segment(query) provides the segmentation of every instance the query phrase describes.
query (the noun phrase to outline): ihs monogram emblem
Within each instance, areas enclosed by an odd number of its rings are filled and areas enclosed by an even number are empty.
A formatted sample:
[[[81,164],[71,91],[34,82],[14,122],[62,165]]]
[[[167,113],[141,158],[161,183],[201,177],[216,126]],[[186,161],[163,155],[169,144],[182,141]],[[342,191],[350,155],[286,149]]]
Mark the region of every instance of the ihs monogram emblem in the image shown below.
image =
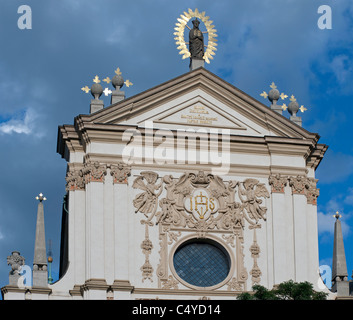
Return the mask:
[[[218,201],[209,195],[208,189],[199,188],[195,189],[189,197],[186,197],[184,203],[186,211],[193,214],[194,218],[198,220],[206,220],[213,214],[217,212],[218,208]]]

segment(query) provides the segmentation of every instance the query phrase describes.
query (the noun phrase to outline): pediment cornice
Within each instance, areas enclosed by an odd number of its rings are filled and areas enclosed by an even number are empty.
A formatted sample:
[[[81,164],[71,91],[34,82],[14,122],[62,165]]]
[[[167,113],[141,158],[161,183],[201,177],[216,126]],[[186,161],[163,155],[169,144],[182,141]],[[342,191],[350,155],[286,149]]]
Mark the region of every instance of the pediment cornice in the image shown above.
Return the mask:
[[[132,125],[133,121],[128,121],[147,112],[153,113],[154,109],[178,97],[181,101],[185,95],[196,90],[201,90],[221,103],[233,110],[259,127],[266,128],[272,135],[255,136],[231,134],[230,139],[232,151],[266,154],[282,154],[298,156],[303,156],[309,167],[316,168],[328,147],[319,143],[319,134],[309,132],[291,121],[212,73],[204,68],[200,68],[175,78],[118,103],[107,107],[93,114],[85,115],[79,115],[75,117],[73,125],[59,126],[57,152],[67,159],[67,153],[78,151],[85,152],[86,145],[92,142],[122,143],[123,132],[128,129],[138,129],[144,136],[144,129],[137,124]]]

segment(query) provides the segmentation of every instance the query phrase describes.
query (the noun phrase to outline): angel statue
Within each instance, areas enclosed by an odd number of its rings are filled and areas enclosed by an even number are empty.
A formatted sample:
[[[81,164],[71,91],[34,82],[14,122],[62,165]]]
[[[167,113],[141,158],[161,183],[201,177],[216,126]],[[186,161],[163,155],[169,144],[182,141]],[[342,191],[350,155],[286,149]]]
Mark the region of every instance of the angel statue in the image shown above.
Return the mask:
[[[243,182],[244,190],[239,183],[239,197],[242,203],[242,207],[246,210],[248,214],[250,219],[256,220],[256,224],[260,219],[266,220],[266,214],[267,208],[262,206],[261,207],[262,201],[259,197],[268,198],[270,196],[264,184],[259,182],[257,179],[253,179],[249,178],[251,179],[247,179]],[[244,200],[243,195],[245,198]]]
[[[163,181],[160,182],[160,184],[156,185],[156,182],[158,178],[158,174],[154,172],[143,171],[140,176],[136,178],[133,184],[133,188],[140,189],[144,191],[136,196],[133,202],[134,207],[136,208],[135,213],[140,212],[144,213],[147,218],[149,213],[153,213],[149,220],[153,217],[156,211],[158,205],[157,200],[162,191],[162,185]],[[146,181],[147,183],[143,182]]]

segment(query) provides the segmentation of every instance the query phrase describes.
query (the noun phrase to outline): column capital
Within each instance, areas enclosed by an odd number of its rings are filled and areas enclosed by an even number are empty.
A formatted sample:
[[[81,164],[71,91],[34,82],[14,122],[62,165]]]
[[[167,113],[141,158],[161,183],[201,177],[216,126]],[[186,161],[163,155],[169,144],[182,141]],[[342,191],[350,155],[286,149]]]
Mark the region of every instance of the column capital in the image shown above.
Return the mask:
[[[269,179],[269,183],[272,187],[271,189],[272,193],[284,193],[284,189],[287,184],[288,180],[288,178],[287,176],[283,176],[280,174],[276,174],[274,175],[270,175]]]
[[[105,181],[105,177],[107,173],[107,164],[102,164],[97,161],[93,162],[88,162],[84,164],[84,168],[82,170],[84,177],[85,184],[89,183],[90,182],[103,182]]]
[[[65,180],[66,180],[66,191],[85,190],[85,183],[84,176],[82,170],[83,169],[77,169],[69,166],[69,168],[67,172]]]
[[[127,184],[128,175],[129,177],[131,174],[131,167],[127,165],[122,162],[117,163],[119,164],[111,164],[110,167],[110,173],[113,178],[113,184]]]

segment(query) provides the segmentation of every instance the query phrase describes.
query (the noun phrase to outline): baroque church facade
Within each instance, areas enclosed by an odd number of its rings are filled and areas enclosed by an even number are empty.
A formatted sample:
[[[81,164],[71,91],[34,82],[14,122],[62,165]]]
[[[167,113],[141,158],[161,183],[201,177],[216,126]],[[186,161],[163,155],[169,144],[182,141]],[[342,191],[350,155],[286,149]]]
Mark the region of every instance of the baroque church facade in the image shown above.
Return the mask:
[[[175,36],[185,58],[190,56],[190,71],[146,91],[126,99],[122,88],[125,83],[118,68],[112,81],[111,104],[105,108],[100,97],[104,91],[97,75],[91,88],[81,88],[93,95],[89,114],[78,115],[71,125],[61,125],[58,130],[57,152],[67,163],[65,202],[63,206],[59,280],[48,283],[48,265],[51,261],[46,258],[43,195],[39,194],[32,287],[20,285],[20,270],[25,260],[16,250],[7,258],[11,268],[8,285],[2,288],[3,299],[75,299],[80,300],[101,299],[190,299],[235,299],[241,292],[250,292],[256,283],[270,289],[284,281],[311,282],[315,290],[324,290],[332,299],[349,294],[340,222],[336,220],[333,265],[333,293],[325,287],[319,275],[317,200],[319,193],[315,172],[328,147],[319,142],[319,135],[302,129],[300,117],[296,116],[299,106],[293,96],[288,108],[291,114],[290,120],[283,116],[281,107],[276,104],[281,95],[273,83],[271,92],[262,94],[272,102],[268,107],[204,68],[204,61],[209,62],[215,42],[215,30],[205,14],[190,9],[178,21]],[[186,24],[192,17],[196,17],[190,30],[190,52],[186,47],[183,34]],[[208,45],[204,47],[204,40],[197,17],[207,26]]]
[[[204,68],[199,67],[174,79],[127,99],[118,84],[112,94],[112,104],[104,109],[98,95],[92,101],[90,114],[76,116],[73,125],[59,126],[57,151],[67,163],[66,187],[67,199],[63,213],[60,279],[37,290],[37,296],[46,299],[234,299],[240,292],[249,291],[255,283],[270,288],[286,280],[309,281],[317,289],[320,284],[318,269],[317,199],[319,192],[316,186],[315,170],[324,156],[327,146],[319,143],[319,136],[307,130],[251,97]],[[25,292],[7,287],[4,298],[24,298]]]

